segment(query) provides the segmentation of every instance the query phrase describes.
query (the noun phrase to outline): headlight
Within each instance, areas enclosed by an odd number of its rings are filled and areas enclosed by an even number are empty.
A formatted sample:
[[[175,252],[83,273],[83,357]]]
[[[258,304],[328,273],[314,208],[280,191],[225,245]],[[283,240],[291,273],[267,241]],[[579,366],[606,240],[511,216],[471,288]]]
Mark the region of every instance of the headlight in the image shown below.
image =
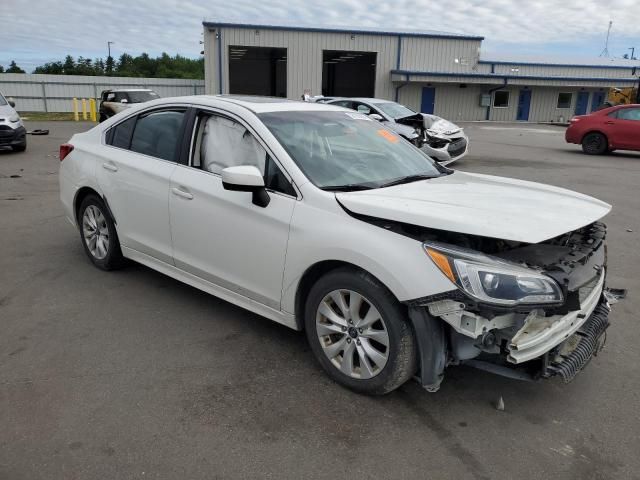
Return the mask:
[[[15,123],[20,121],[20,118],[18,114],[15,114],[9,117],[9,121]]]
[[[523,304],[560,303],[564,300],[559,286],[553,279],[537,271],[493,257],[469,250],[432,243],[424,243],[424,249],[427,254],[444,275],[470,296],[482,302],[509,306]]]

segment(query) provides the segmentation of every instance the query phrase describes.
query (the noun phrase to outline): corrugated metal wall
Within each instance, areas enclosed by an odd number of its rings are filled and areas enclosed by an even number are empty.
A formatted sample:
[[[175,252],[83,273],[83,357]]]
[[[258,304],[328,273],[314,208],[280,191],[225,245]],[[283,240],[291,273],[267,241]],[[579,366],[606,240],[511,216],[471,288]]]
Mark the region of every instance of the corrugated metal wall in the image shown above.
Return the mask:
[[[410,37],[402,37],[402,55],[400,69],[416,71],[436,71],[456,73],[471,73],[479,60],[481,40],[475,40]]]
[[[72,98],[98,98],[101,91],[106,89],[127,87],[138,88],[151,88],[163,97],[200,94],[204,93],[204,80],[149,78],[60,75],[30,74],[0,74],[0,90],[5,97],[11,97],[15,102],[18,111],[35,111],[68,112],[73,111]]]
[[[477,121],[486,119],[486,107],[480,107],[480,95],[488,93],[490,89],[494,89],[496,85],[481,85],[467,84],[465,88],[460,88],[460,84],[412,83],[401,88],[398,101],[417,111],[421,110],[422,94],[422,88],[428,85],[435,87],[435,95],[434,114],[453,121]],[[561,120],[567,121],[574,115],[579,90],[589,92],[588,108],[590,110],[594,92],[606,90],[595,88],[532,87],[531,94],[529,121],[536,122],[557,122]],[[508,106],[503,108],[491,107],[489,120],[510,122],[516,121],[520,89],[524,87],[509,85],[499,90],[508,90],[510,94]],[[573,94],[571,106],[567,108],[557,108],[558,95],[562,92],[569,92]]]
[[[627,78],[632,77],[632,69],[587,67],[569,66],[548,66],[520,64],[506,65],[498,64],[494,66],[496,74],[513,74],[539,76],[550,76],[555,77],[559,76],[570,77],[597,78]],[[517,69],[517,72],[512,72],[513,69]]]
[[[229,93],[228,46],[233,45],[287,48],[287,98],[298,100],[307,88],[315,95],[322,93],[323,50],[335,50],[377,52],[375,97],[392,98],[394,91],[389,72],[396,67],[397,37],[392,36],[339,33],[307,32],[275,30],[257,30],[245,28],[222,28],[222,93]],[[205,40],[206,72],[206,92],[214,94],[220,93],[219,78],[218,40],[215,31],[205,30],[207,39]]]

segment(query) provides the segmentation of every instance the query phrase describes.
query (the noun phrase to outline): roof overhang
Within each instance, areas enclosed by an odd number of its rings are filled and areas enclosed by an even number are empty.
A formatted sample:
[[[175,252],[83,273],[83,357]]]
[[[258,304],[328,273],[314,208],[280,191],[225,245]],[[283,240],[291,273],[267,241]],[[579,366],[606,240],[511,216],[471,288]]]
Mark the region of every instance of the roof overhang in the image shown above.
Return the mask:
[[[364,27],[323,27],[256,24],[207,21],[203,21],[203,25],[206,29],[229,28],[241,28],[259,30],[267,30],[328,33],[351,34],[404,37],[434,38],[443,39],[483,41],[485,37],[443,32],[425,32],[401,30],[371,29]]]
[[[561,86],[590,87],[632,86],[638,82],[638,78],[634,77],[624,78],[594,77],[537,76],[531,75],[512,75],[481,73],[442,72],[428,71],[391,70],[391,78],[392,82],[417,82],[462,83],[473,83],[491,85],[499,85],[503,84],[518,85]]]

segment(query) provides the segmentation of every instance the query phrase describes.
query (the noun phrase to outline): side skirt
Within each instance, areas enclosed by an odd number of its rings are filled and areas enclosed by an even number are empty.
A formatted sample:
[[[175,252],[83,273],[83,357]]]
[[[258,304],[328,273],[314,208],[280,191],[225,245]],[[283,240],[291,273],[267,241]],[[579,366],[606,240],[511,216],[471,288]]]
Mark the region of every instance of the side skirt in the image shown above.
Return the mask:
[[[293,315],[276,310],[227,289],[219,286],[178,268],[168,264],[148,255],[127,247],[122,246],[121,249],[124,256],[170,277],[250,311],[290,328],[297,330],[297,324]]]

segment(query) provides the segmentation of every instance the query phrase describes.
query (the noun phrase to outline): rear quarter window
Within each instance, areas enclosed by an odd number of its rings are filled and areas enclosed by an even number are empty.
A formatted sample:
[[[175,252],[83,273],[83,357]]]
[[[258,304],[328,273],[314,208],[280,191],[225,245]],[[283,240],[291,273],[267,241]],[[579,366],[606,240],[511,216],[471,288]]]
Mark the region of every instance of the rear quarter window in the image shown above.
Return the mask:
[[[132,135],[136,121],[136,116],[128,119],[111,128],[107,134],[107,144],[118,148],[129,149]]]

